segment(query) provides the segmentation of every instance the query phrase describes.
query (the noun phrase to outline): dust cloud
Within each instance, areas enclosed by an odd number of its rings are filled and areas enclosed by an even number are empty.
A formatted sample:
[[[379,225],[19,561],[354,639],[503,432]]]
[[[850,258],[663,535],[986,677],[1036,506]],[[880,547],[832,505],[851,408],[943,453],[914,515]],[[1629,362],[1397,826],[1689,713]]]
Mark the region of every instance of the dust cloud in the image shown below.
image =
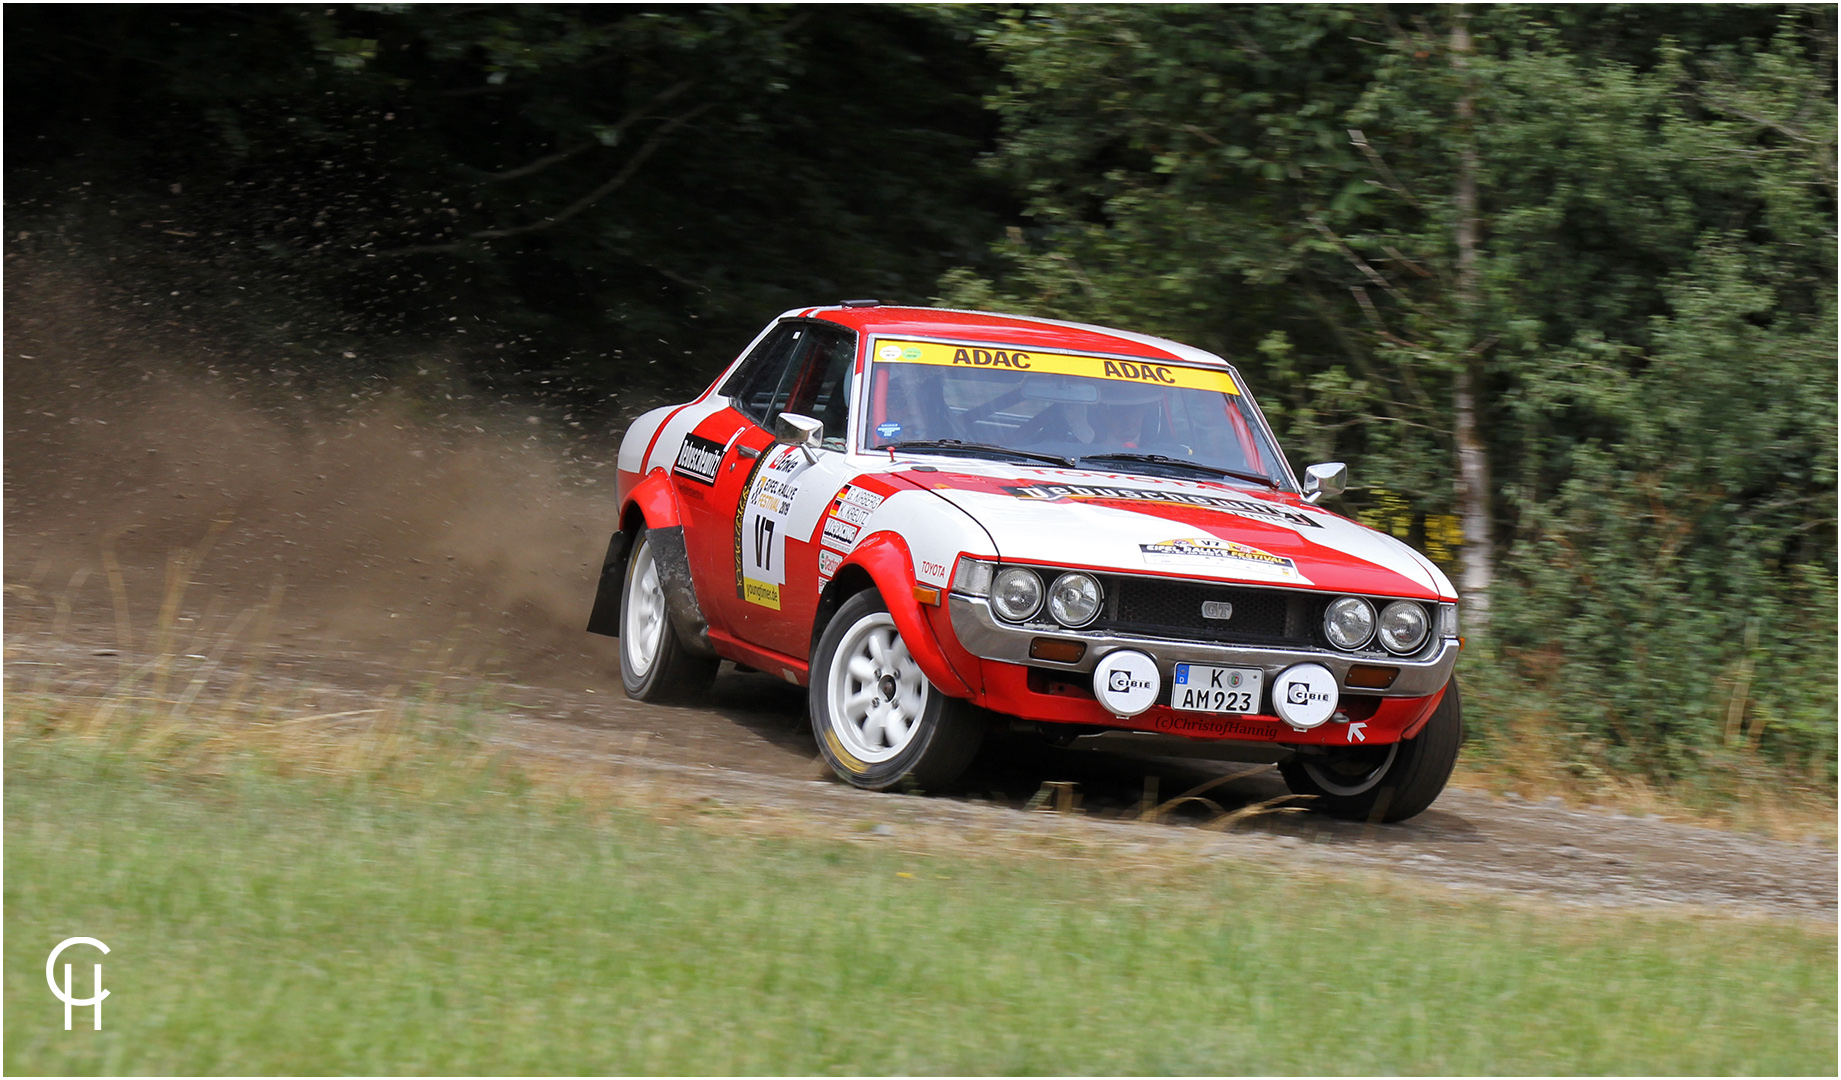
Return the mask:
[[[23,271],[15,263],[8,276],[5,331],[5,569],[8,635],[57,633],[99,650],[145,648],[169,618],[195,636],[225,629],[256,606],[272,607],[276,646],[324,655],[391,659],[442,648],[517,678],[571,670],[606,678],[617,670],[613,642],[583,633],[604,547],[615,520],[612,432],[595,433],[591,450],[552,417],[480,406],[432,355],[403,384],[314,382],[287,368],[270,368],[182,322],[152,325],[103,288],[69,274]]]

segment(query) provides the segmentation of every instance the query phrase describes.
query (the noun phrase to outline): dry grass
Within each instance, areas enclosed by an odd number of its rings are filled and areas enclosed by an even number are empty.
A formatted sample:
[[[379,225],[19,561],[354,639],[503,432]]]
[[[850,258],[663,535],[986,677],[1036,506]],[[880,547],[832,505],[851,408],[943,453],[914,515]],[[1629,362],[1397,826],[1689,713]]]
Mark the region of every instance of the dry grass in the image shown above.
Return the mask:
[[[278,578],[261,605],[225,612],[215,598],[201,613],[186,617],[188,586],[229,522],[220,518],[191,547],[169,552],[158,617],[138,634],[128,611],[123,572],[113,553],[118,533],[101,540],[102,567],[113,603],[119,669],[111,686],[54,686],[48,665],[32,664],[33,641],[58,643],[70,631],[70,596],[93,571],[81,568],[62,591],[35,581],[9,582],[9,660],[27,664],[9,668],[5,726],[9,737],[56,733],[115,748],[172,773],[215,776],[260,761],[266,768],[405,787],[492,772],[543,800],[708,816],[709,805],[678,798],[656,770],[642,766],[644,736],[638,736],[611,775],[604,761],[496,748],[489,736],[492,685],[477,675],[478,656],[461,655],[456,638],[406,658],[397,670],[427,672],[416,685],[398,683],[370,695],[297,682],[264,668],[286,587]],[[1565,733],[1537,703],[1503,698],[1484,680],[1466,687],[1467,713],[1490,717],[1494,738],[1472,740],[1461,757],[1452,784],[1532,800],[1545,799],[1835,846],[1837,818],[1833,790],[1816,780],[1800,780],[1761,760],[1741,741],[1701,789],[1669,791],[1601,768],[1602,749]],[[1170,798],[1162,798],[1150,778],[1135,819],[1157,825],[1180,808],[1211,812],[1203,830],[1227,831],[1259,816],[1306,810],[1303,798],[1283,797],[1228,811],[1207,795],[1242,774],[1228,774]],[[1079,815],[1081,795],[1072,785],[1048,784],[1025,809],[1063,815]],[[136,639],[153,646],[151,654],[133,654]]]
[[[1531,800],[1557,798],[1571,806],[1594,807],[1707,827],[1725,828],[1796,842],[1836,846],[1837,809],[1833,787],[1818,777],[1800,777],[1760,758],[1753,749],[1740,744],[1713,759],[1700,782],[1668,789],[1654,786],[1639,775],[1612,773],[1597,765],[1606,755],[1586,737],[1567,734],[1555,719],[1534,703],[1497,700],[1466,687],[1466,713],[1473,716],[1488,712],[1499,734],[1487,740],[1473,738],[1461,755],[1451,784]]]

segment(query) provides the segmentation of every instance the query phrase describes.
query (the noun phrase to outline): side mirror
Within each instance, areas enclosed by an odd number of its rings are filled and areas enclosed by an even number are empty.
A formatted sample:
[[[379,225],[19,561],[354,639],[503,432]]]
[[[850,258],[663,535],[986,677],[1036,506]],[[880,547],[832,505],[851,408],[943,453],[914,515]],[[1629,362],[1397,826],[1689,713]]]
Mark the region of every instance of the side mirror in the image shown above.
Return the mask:
[[[1306,503],[1316,504],[1322,497],[1338,495],[1346,489],[1348,478],[1347,464],[1340,462],[1331,462],[1312,465],[1306,469],[1303,485]]]
[[[824,434],[824,426],[822,422],[812,417],[784,411],[775,418],[773,430],[775,443],[797,447],[804,453],[808,463],[817,461],[813,450],[822,446]]]

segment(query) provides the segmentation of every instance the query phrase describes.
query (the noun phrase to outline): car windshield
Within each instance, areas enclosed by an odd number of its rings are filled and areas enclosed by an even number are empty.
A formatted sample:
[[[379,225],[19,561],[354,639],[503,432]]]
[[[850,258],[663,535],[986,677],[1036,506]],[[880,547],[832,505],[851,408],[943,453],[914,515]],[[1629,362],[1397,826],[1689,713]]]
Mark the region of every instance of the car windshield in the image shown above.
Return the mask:
[[[1055,460],[1102,470],[1197,478],[1222,477],[1288,490],[1293,486],[1251,400],[1230,370],[1112,357],[1054,353],[993,344],[973,345],[881,339],[873,347],[864,447],[869,450],[900,449],[991,457],[998,460]]]

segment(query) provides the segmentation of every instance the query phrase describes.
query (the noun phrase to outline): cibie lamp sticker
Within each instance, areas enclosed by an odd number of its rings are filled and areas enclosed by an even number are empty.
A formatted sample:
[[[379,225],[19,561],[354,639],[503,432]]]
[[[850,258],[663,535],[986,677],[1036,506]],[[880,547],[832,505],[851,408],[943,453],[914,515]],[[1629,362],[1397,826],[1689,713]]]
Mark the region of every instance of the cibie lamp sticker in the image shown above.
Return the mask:
[[[1273,705],[1280,718],[1295,729],[1306,730],[1320,726],[1329,719],[1337,707],[1339,695],[1336,677],[1326,668],[1316,663],[1303,663],[1288,668],[1277,677],[1272,686]]]
[[[1161,677],[1155,661],[1148,655],[1132,650],[1120,650],[1108,654],[1097,665],[1094,675],[1094,694],[1101,704],[1115,715],[1125,717],[1136,715],[1150,708],[1156,701],[1161,688]]]

